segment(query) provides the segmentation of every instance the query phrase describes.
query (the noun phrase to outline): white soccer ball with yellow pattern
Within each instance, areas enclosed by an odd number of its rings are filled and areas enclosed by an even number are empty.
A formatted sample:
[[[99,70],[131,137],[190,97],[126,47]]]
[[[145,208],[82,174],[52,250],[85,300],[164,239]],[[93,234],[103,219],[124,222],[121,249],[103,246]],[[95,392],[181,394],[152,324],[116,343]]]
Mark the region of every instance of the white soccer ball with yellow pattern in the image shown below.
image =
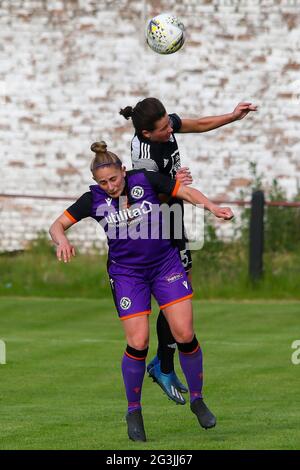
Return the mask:
[[[147,43],[152,50],[160,54],[171,54],[176,52],[183,46],[185,39],[185,29],[183,23],[175,16],[171,14],[165,13],[156,16],[149,20],[146,29],[146,39]]]

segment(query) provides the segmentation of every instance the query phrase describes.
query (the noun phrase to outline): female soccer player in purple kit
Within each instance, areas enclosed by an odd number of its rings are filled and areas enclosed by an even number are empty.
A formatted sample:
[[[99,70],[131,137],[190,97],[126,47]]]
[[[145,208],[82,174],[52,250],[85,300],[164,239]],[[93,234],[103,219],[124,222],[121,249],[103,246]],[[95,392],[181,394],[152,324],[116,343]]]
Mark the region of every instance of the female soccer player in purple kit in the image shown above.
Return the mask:
[[[135,107],[128,106],[119,112],[127,119],[131,118],[135,131],[131,144],[131,156],[134,169],[144,169],[154,171],[175,178],[182,184],[187,185],[192,183],[192,178],[188,168],[181,168],[180,156],[175,133],[200,133],[209,131],[244,118],[249,112],[258,110],[256,106],[249,102],[239,103],[231,113],[194,119],[181,118],[176,114],[167,114],[165,107],[157,98],[147,98],[137,103]],[[158,345],[157,354],[150,362],[147,367],[148,373],[161,387],[171,400],[183,405],[185,401],[181,393],[187,391],[186,387],[180,382],[174,370],[174,355],[176,343],[163,313],[160,311],[157,320],[157,327]],[[182,239],[171,236],[173,245],[177,247],[185,270],[191,282],[192,259],[184,229],[183,217],[182,220],[176,222],[182,224]],[[170,207],[174,204],[181,204],[183,216],[183,206],[182,201],[171,197],[168,203]]]
[[[193,330],[192,297],[192,289],[180,259],[178,249],[173,246],[166,233],[158,196],[160,193],[179,198],[193,204],[201,204],[217,217],[229,220],[233,217],[231,209],[216,206],[197,190],[181,184],[177,181],[159,173],[143,170],[126,171],[118,157],[107,149],[105,142],[93,143],[91,148],[96,154],[91,165],[91,170],[96,183],[60,216],[51,226],[50,234],[57,247],[57,257],[67,262],[75,255],[75,250],[66,237],[65,231],[74,224],[87,217],[91,217],[100,223],[106,232],[109,249],[108,258],[108,272],[117,311],[124,328],[127,344],[122,363],[122,371],[128,404],[126,417],[128,437],[135,441],[145,441],[146,437],[141,410],[141,393],[145,370],[145,362],[148,350],[149,336],[148,316],[151,312],[151,293],[155,297],[168,322],[178,347],[181,367],[186,378],[190,394],[191,410],[195,414],[201,426],[207,429],[215,426],[217,420],[204,403],[202,395],[202,352]]]

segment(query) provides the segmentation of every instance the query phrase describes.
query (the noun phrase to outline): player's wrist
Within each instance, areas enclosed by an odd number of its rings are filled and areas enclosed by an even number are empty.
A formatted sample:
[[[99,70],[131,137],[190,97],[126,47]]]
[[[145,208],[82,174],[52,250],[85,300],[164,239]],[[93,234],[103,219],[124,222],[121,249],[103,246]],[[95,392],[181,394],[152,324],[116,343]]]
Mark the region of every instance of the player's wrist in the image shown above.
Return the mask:
[[[66,245],[70,245],[69,241],[66,236],[62,236],[58,238],[57,237],[55,242],[57,246],[58,247],[62,247]]]
[[[207,208],[214,216],[217,211],[218,211],[219,207],[213,203],[209,202],[211,203],[207,204]]]
[[[238,118],[238,117],[234,112],[230,112],[232,113],[229,113],[229,122],[234,122],[239,119]]]

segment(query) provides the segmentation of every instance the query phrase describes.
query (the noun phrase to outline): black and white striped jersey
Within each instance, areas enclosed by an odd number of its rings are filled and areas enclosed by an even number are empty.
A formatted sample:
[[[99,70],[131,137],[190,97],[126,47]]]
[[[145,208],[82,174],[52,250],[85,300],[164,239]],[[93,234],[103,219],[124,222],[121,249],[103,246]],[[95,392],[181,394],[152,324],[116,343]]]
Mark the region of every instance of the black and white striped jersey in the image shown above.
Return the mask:
[[[180,131],[182,123],[180,117],[176,114],[170,114],[169,117],[173,131],[168,142],[154,142],[142,137],[134,136],[131,143],[131,153],[132,165],[134,169],[144,169],[161,173],[174,179],[181,166],[180,155],[176,139],[174,134]],[[182,216],[180,223],[182,224],[182,239],[175,239],[173,235],[176,220],[172,219],[170,235],[173,245],[177,246],[179,250],[183,265],[187,272],[191,269],[192,265],[191,255],[187,245],[188,240],[185,234],[183,216],[184,212],[183,201],[173,197],[168,200],[169,207],[175,204],[179,204],[182,208],[181,212]]]
[[[151,171],[155,171],[170,176],[171,178],[175,178],[176,173],[181,166],[179,151],[175,136],[174,134],[180,130],[181,126],[181,118],[176,114],[170,114],[169,117],[173,131],[168,142],[154,142],[142,137],[134,136],[131,143],[131,153],[132,165],[134,169],[145,169]]]

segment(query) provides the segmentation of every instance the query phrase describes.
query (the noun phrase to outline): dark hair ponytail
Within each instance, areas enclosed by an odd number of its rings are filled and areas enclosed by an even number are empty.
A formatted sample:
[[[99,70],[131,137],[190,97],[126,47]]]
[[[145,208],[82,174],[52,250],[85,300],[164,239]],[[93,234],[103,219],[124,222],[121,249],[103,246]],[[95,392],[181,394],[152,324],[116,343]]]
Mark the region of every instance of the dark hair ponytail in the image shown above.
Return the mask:
[[[126,108],[120,110],[120,115],[125,116],[123,117],[127,120],[131,117],[132,117],[133,112],[133,108],[130,106],[129,106],[125,107]]]
[[[152,131],[155,129],[155,123],[160,119],[165,116],[166,110],[162,103],[156,98],[149,97],[137,103],[135,107],[128,106],[120,110],[120,114],[124,116],[127,120],[131,117],[134,127],[136,131],[137,135],[141,136],[143,130]]]

